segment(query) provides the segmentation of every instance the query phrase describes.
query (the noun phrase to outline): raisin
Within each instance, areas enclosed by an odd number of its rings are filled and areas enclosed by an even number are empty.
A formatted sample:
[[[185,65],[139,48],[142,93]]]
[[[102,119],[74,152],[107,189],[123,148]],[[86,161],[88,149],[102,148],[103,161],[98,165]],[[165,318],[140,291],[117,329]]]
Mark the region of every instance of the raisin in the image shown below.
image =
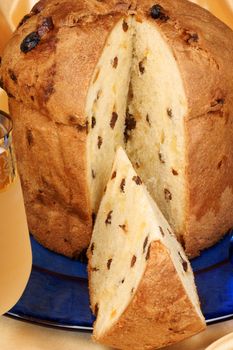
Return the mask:
[[[49,17],[45,17],[43,20],[42,25],[45,26],[50,30],[54,29],[54,25],[52,17],[51,16]]]
[[[99,269],[95,267],[91,267],[91,271],[94,272],[98,272],[99,270]]]
[[[150,257],[150,252],[151,244],[150,244],[147,251],[146,258],[144,259],[148,260]]]
[[[164,191],[165,199],[168,201],[172,200],[172,196],[171,192],[167,189],[165,187]]]
[[[120,186],[121,192],[125,193],[125,179],[122,179],[121,184],[120,182]]]
[[[34,144],[34,138],[32,132],[32,130],[28,129],[26,133],[27,141],[28,141],[28,145],[31,146]]]
[[[125,224],[119,225],[119,227],[125,232],[127,232],[127,225]]]
[[[51,81],[45,86],[44,91],[44,98],[46,102],[47,102],[52,94],[55,93],[54,83],[55,82]]]
[[[172,236],[174,236],[174,234],[169,230],[171,229],[167,228],[168,233]]]
[[[95,127],[96,123],[96,119],[93,115],[92,118],[91,125],[92,129]]]
[[[110,225],[111,224],[112,216],[113,211],[111,210],[108,214],[106,219],[105,222],[106,225]]]
[[[148,113],[146,116],[146,120],[149,126],[151,127],[151,123]]]
[[[118,57],[116,57],[118,56],[114,57],[112,64],[113,68],[117,68],[118,64]]]
[[[126,112],[125,126],[124,137],[126,143],[129,140],[130,136],[130,131],[131,131],[136,128],[136,121],[132,114],[130,114],[128,108]]]
[[[188,264],[187,261],[183,261],[182,265],[185,272],[187,272],[188,268]]]
[[[92,169],[91,173],[92,171],[92,178],[95,179],[96,178],[96,174],[94,170]]]
[[[31,18],[33,14],[26,14],[21,20],[19,23],[17,28],[19,28]]]
[[[222,167],[223,161],[222,159],[221,162],[220,160],[217,166],[217,169],[220,169]]]
[[[189,40],[189,44],[191,42],[198,42],[199,38],[197,33],[193,33],[192,35],[191,33],[191,36]]]
[[[43,17],[42,23],[39,27],[37,31],[39,36],[42,37],[48,33],[50,31],[54,29],[54,25],[53,22],[52,17],[45,17],[44,19]]]
[[[92,256],[94,251],[95,247],[94,241],[91,245],[90,249]]]
[[[81,123],[76,124],[76,126],[75,126],[78,131],[82,132],[86,132],[87,135],[88,133],[88,126],[89,124],[87,120],[84,124],[79,124]],[[53,93],[55,91],[54,89]]]
[[[131,115],[127,109],[126,118],[125,124],[127,129],[128,130],[130,131],[136,128],[136,121],[132,114]]]
[[[181,253],[180,252],[178,253],[181,259],[182,264],[183,268],[183,269],[186,273],[188,269],[188,264],[186,260],[182,257]]]
[[[31,11],[31,13],[36,14],[40,13],[43,9],[44,9],[46,0],[41,0],[35,4]]]
[[[168,118],[173,118],[173,112],[171,108],[167,108],[167,115],[170,117]]]
[[[183,39],[186,43],[191,44],[197,42],[198,42],[199,38],[197,33],[186,30],[185,30],[183,34]]]
[[[123,31],[126,32],[128,31],[128,25],[126,21],[124,20],[122,24]]]
[[[145,70],[144,64],[143,60],[139,62],[139,70],[141,74],[144,74]]]
[[[39,43],[41,39],[37,32],[32,32],[25,37],[20,46],[20,48],[23,53],[27,53],[29,52],[36,47]]]
[[[135,176],[131,179],[138,185],[142,185],[142,181],[140,177],[139,176]]]
[[[93,211],[92,216],[92,225],[94,226],[96,219],[96,215]]]
[[[115,111],[114,113],[113,111],[112,116],[110,123],[111,128],[114,129],[116,123],[118,118],[118,115]]]
[[[135,289],[136,288],[132,288],[130,293],[133,294]]]
[[[135,166],[138,170],[140,168],[140,164],[137,162],[136,161]]]
[[[223,105],[225,102],[226,101],[222,98],[218,98],[220,99],[216,99],[216,103],[219,104]]]
[[[149,236],[147,236],[144,241],[143,246],[143,253],[145,253],[149,238]]]
[[[131,81],[129,85],[128,96],[128,100],[129,102],[133,100],[134,96],[133,87],[132,88],[132,83]]]
[[[163,8],[158,4],[156,4],[152,6],[150,10],[150,14],[152,18],[157,20],[158,19],[165,22],[166,21],[169,19],[169,16],[166,15]]]
[[[115,171],[114,170],[111,177],[111,179],[112,181],[115,177],[116,179],[117,172]]]
[[[107,269],[110,270],[112,262],[112,259],[109,259],[107,263]]]
[[[125,281],[125,280],[124,277],[121,281],[122,285]]]
[[[159,19],[161,14],[162,7],[160,5],[156,4],[155,6],[154,4],[150,10],[151,17],[154,19]]]
[[[98,143],[97,143],[99,150],[101,148],[103,141],[103,140],[101,136],[98,136]]]
[[[162,227],[159,226],[160,231],[163,237],[164,235],[165,237],[165,234],[162,228]]]
[[[172,167],[172,173],[174,176],[178,176],[178,172],[174,169]]]
[[[15,82],[16,84],[17,82],[17,77],[13,71],[14,70],[9,69],[8,72],[11,80]]]
[[[135,265],[137,259],[135,255],[134,254],[131,260],[131,266],[130,264],[131,268]]]
[[[78,122],[78,118],[74,115],[69,115],[68,118],[69,123],[73,125],[76,125]]]
[[[165,164],[165,161],[162,153],[160,151],[158,154],[159,159],[162,164]]]
[[[79,124],[79,122],[76,126],[76,129],[81,132],[86,132],[87,135],[88,133],[88,128],[89,124],[87,120],[84,124]]]
[[[225,102],[225,99],[223,98],[218,98],[216,99],[215,99],[211,102],[210,107],[210,111],[209,109],[208,113],[213,113],[221,111]]]
[[[98,303],[96,303],[94,308],[94,312],[95,316],[97,316],[99,311],[99,307]]]

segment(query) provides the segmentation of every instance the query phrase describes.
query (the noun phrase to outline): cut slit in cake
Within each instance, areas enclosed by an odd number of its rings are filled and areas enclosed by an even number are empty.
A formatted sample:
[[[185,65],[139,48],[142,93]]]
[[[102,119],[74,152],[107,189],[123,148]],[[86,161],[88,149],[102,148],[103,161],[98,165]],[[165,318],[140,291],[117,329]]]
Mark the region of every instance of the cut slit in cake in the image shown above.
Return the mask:
[[[157,206],[148,193],[140,178],[134,170],[124,151],[120,148],[117,153],[111,176],[106,189],[96,220],[91,243],[88,251],[89,263],[89,285],[92,310],[98,316],[94,326],[94,339],[98,342],[120,349],[146,349],[159,348],[182,340],[195,334],[205,328],[205,322],[201,312],[191,267],[182,247],[177,241],[169,225]]]

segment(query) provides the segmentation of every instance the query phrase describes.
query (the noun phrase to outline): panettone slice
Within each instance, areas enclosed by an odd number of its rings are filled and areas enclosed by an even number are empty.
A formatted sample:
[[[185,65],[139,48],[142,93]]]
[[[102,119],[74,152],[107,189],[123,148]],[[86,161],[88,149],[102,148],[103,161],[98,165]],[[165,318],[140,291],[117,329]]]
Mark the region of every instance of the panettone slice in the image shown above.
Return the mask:
[[[120,349],[156,349],[180,341],[197,333],[205,328],[205,322],[201,312],[192,270],[189,262],[181,246],[177,241],[169,225],[157,206],[148,193],[140,178],[134,170],[123,149],[118,149],[110,179],[97,216],[92,239],[88,252],[89,260],[89,284],[92,310],[97,317],[94,327],[94,339],[98,342]]]

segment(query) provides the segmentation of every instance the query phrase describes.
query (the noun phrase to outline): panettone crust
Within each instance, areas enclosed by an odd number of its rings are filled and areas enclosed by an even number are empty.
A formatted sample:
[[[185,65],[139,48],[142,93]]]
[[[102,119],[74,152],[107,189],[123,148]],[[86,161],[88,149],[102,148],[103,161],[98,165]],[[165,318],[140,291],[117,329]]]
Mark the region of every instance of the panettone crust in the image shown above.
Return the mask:
[[[101,343],[118,349],[131,350],[155,349],[170,345],[183,340],[205,329],[205,323],[198,315],[184,288],[171,260],[170,254],[165,246],[159,240],[151,243],[150,255],[145,272],[134,296],[127,308],[121,316],[111,328],[107,330],[101,335],[97,335],[94,327],[94,332],[93,339]],[[90,289],[90,295],[95,292]],[[147,339],[146,346],[144,340]],[[90,277],[92,272],[89,271]]]

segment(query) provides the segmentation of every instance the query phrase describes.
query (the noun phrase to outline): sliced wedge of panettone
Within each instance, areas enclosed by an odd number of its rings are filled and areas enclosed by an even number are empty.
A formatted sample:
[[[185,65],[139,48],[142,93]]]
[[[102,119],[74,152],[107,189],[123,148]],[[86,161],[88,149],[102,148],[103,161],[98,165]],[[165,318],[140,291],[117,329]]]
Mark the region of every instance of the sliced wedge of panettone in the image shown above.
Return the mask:
[[[88,252],[89,262],[89,284],[92,310],[98,316],[94,326],[94,339],[98,342],[121,349],[146,349],[162,347],[182,340],[195,334],[205,328],[205,322],[201,312],[192,270],[189,262],[181,246],[177,241],[169,225],[157,206],[148,193],[140,178],[134,170],[124,151],[120,148],[117,153],[110,179],[97,216],[92,239]]]

